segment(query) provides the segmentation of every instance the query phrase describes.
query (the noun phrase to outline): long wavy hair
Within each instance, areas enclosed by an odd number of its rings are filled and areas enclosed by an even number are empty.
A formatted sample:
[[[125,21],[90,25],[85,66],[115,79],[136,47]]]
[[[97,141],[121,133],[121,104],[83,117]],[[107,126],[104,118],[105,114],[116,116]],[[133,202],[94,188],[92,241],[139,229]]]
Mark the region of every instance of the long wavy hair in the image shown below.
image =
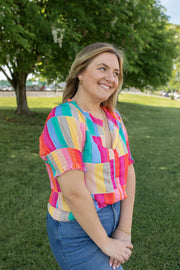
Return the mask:
[[[119,73],[119,81],[118,86],[116,90],[107,100],[102,103],[105,107],[112,111],[113,111],[116,105],[118,94],[122,86],[123,80],[123,54],[121,50],[117,49],[112,45],[111,44],[98,42],[99,43],[94,43],[87,46],[80,51],[76,57],[72,65],[68,76],[66,80],[66,86],[63,93],[63,103],[70,99],[74,97],[78,89],[79,83],[78,75],[86,69],[87,67],[95,57],[102,53],[108,52],[113,54],[116,55],[117,59],[118,59],[120,72]]]

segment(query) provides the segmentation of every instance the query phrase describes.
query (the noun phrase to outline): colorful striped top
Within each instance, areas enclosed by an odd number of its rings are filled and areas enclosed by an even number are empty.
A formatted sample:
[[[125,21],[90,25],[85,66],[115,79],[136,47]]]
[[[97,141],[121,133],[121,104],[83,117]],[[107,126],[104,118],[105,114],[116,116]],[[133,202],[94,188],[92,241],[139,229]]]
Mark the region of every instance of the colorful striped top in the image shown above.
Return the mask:
[[[112,138],[112,148],[107,148],[103,146],[105,136],[103,126],[103,121],[92,116],[92,114],[83,111],[73,100],[70,100],[54,108],[50,113],[45,124],[43,131],[40,137],[40,155],[45,161],[50,180],[51,190],[48,206],[48,210],[50,214],[55,220],[62,221],[66,221],[74,219],[73,215],[70,210],[64,198],[56,177],[62,175],[65,171],[78,169],[84,171],[84,178],[87,188],[91,195],[97,211],[108,204],[112,204],[118,201],[125,199],[127,196],[125,191],[127,178],[128,166],[133,163],[130,151],[128,137],[125,127],[118,112],[110,112],[103,105],[102,107],[107,117],[110,131]]]

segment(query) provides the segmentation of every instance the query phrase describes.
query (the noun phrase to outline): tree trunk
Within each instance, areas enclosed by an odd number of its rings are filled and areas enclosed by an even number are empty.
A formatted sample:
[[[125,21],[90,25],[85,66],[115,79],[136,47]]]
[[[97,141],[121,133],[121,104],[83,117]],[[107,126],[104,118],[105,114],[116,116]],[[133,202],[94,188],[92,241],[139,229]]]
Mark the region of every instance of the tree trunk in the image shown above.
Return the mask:
[[[28,74],[24,72],[20,71],[18,73],[17,71],[16,82],[14,84],[15,92],[16,94],[17,108],[15,112],[16,114],[21,115],[28,115],[32,113],[28,107],[26,95],[26,81]]]

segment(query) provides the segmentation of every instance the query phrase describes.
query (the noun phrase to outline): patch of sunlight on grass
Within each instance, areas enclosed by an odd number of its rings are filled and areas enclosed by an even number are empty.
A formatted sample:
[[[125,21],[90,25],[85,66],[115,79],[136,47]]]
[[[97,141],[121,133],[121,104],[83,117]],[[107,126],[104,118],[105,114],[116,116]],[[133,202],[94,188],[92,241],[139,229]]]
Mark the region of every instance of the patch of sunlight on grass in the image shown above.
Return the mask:
[[[33,153],[30,155],[37,157],[40,155],[37,153]]]
[[[30,108],[53,108],[58,105],[62,102],[62,97],[28,97],[28,103]]]
[[[16,98],[14,97],[1,97],[0,100],[0,107],[3,108],[3,107],[8,108],[16,108]]]
[[[28,105],[30,109],[33,108],[52,108],[58,105],[62,102],[62,97],[27,97],[27,99]],[[5,108],[16,108],[16,98],[14,97],[1,97],[0,102],[0,107]]]
[[[168,98],[164,98],[162,97],[137,94],[127,93],[120,93],[118,97],[118,101],[121,102],[131,103],[144,105],[151,106],[165,107],[180,108],[180,100],[172,100]],[[44,108],[48,108],[50,109],[58,105],[62,102],[62,97],[28,97],[27,99],[29,108],[31,109]],[[16,98],[14,97],[2,97],[0,100],[0,106],[3,108],[16,108]]]
[[[160,167],[161,170],[166,170],[168,168],[164,167]]]
[[[180,108],[180,100],[170,100],[172,99],[157,96],[153,96],[140,94],[124,93],[120,93],[118,97],[118,101],[121,102],[133,103],[138,104],[150,106],[166,107],[179,108]]]

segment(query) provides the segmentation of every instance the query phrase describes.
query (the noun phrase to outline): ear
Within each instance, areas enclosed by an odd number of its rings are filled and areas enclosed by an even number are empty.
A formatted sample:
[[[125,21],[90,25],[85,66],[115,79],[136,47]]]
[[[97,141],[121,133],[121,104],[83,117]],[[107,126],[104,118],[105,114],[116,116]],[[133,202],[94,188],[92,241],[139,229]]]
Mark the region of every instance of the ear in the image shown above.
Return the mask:
[[[81,74],[77,74],[79,75],[77,76],[79,80],[80,81],[81,81],[83,76],[82,77],[82,73],[79,73]]]

